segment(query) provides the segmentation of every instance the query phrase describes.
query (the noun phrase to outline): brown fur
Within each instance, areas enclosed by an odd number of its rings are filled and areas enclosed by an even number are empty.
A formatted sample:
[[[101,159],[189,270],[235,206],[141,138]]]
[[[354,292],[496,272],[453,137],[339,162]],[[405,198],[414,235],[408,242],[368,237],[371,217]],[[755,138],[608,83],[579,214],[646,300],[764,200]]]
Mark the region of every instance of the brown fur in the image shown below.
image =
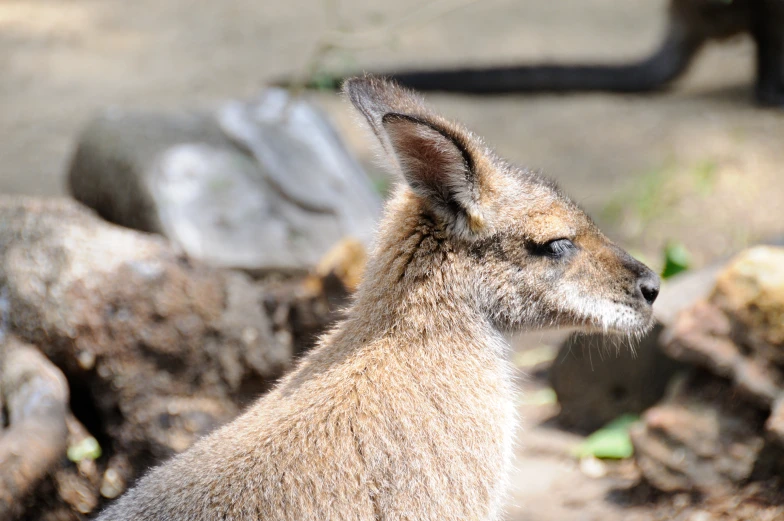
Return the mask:
[[[346,93],[367,120],[393,163],[407,181],[389,202],[365,276],[348,315],[277,387],[233,422],[197,443],[193,448],[150,473],[101,516],[99,520],[235,520],[487,520],[500,518],[515,429],[514,390],[502,330],[545,326],[577,326],[633,333],[644,331],[651,323],[651,305],[640,294],[641,279],[659,287],[655,275],[605,238],[583,212],[542,177],[506,165],[465,129],[429,112],[417,97],[384,81],[366,78],[348,81]],[[548,254],[548,241],[570,238],[575,248],[560,259]]]

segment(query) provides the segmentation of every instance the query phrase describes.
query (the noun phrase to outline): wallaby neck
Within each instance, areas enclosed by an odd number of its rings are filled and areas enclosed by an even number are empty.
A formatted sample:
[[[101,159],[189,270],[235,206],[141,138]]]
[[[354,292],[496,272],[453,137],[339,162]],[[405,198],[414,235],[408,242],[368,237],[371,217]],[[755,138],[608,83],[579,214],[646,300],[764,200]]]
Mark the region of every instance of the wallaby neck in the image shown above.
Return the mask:
[[[459,354],[462,358],[471,352],[484,351],[490,347],[497,355],[500,347],[505,344],[503,336],[478,307],[472,289],[460,274],[460,270],[445,253],[443,262],[433,264],[428,271],[419,273],[416,261],[408,261],[405,253],[398,253],[379,258],[370,264],[367,275],[352,307],[349,318],[341,329],[345,329],[353,334],[358,331],[373,331],[372,335],[353,339],[367,344],[387,337],[402,349],[416,349],[425,355]],[[402,266],[401,262],[408,262],[408,266]]]

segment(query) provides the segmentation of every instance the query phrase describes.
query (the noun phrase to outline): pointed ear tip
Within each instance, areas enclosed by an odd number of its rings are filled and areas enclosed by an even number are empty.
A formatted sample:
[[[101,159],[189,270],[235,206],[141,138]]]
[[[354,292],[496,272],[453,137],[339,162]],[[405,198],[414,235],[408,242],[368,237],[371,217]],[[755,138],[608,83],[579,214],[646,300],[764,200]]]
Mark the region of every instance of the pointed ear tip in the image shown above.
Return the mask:
[[[358,83],[363,79],[360,77],[351,77],[344,80],[341,87],[343,94],[347,96],[351,96],[351,93],[356,91],[358,87]]]
[[[380,119],[384,114],[392,109],[392,84],[381,78],[368,75],[364,76],[351,78],[344,82],[343,90],[344,94],[354,107],[362,113],[373,124],[380,125]]]
[[[343,84],[343,91],[349,95],[356,94],[370,94],[374,91],[379,90],[379,79],[369,75],[357,76],[346,79]]]
[[[363,106],[367,106],[374,97],[371,90],[371,86],[367,78],[368,77],[354,77],[345,80],[342,86],[342,90],[345,97],[357,108],[361,110]]]

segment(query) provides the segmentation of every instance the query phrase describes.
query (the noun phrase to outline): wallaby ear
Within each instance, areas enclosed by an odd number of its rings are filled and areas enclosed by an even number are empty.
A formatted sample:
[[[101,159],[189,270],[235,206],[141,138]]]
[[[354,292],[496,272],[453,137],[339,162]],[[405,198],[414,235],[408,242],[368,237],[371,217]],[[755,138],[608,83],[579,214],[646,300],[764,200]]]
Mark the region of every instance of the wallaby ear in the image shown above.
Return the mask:
[[[474,158],[469,148],[470,134],[429,111],[416,95],[389,82],[371,77],[349,79],[344,85],[344,90],[354,105],[365,117],[384,149],[398,168],[413,191],[426,200],[454,231],[467,237],[476,236],[485,226],[485,216],[480,204],[481,181],[476,171]]]

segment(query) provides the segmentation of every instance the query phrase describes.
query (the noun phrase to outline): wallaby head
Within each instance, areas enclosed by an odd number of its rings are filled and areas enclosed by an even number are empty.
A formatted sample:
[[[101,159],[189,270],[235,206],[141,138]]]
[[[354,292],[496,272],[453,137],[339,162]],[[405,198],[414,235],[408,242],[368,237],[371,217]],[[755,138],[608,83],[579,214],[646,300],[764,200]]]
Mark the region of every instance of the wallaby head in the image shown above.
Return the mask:
[[[367,120],[392,165],[406,179],[390,205],[377,250],[380,260],[370,267],[369,279],[380,275],[372,270],[394,272],[403,291],[409,290],[428,274],[437,274],[447,291],[463,301],[502,330],[538,327],[576,327],[635,334],[645,331],[652,324],[652,305],[659,291],[659,279],[654,273],[604,236],[590,218],[550,181],[537,174],[511,165],[494,154],[476,135],[430,111],[418,96],[382,79],[367,77],[348,80],[343,87],[346,95]]]

